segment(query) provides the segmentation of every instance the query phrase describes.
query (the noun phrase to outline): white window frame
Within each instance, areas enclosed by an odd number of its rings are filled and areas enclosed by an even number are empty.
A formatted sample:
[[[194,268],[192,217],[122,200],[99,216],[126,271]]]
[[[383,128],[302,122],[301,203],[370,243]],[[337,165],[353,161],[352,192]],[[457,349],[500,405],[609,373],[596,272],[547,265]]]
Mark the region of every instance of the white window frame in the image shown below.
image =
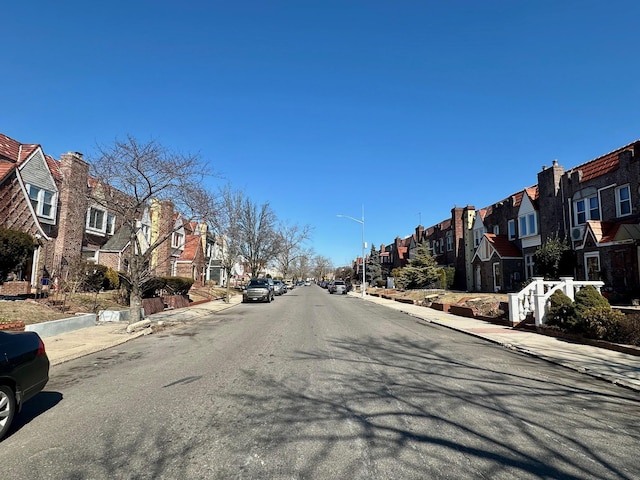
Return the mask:
[[[537,212],[531,212],[518,217],[519,232],[519,237],[522,238],[538,235],[538,223]]]
[[[105,209],[99,208],[95,206],[90,206],[87,211],[86,224],[86,230],[92,232],[105,234],[106,232],[107,217],[108,213]],[[100,213],[102,217],[101,218],[101,223],[99,226],[95,224],[93,217],[92,212]]]
[[[525,268],[525,279],[533,278],[534,274],[534,270],[535,266],[534,256],[531,254],[526,254],[525,256],[524,254]]]
[[[172,236],[171,243],[172,248],[181,249],[185,248],[184,247],[185,241],[185,237],[183,233],[179,232],[173,232]]]
[[[486,231],[485,227],[480,228],[474,229],[474,248],[476,248],[479,246],[482,239]]]
[[[114,215],[107,213],[105,228],[106,233],[109,235],[113,235],[115,231],[115,222],[116,218],[115,215]]]
[[[37,216],[52,220],[55,218],[57,198],[56,193],[34,185],[27,184],[26,187],[29,199]],[[48,206],[49,213],[45,213],[45,206]],[[48,202],[46,202],[47,193],[50,197]]]
[[[627,216],[632,214],[631,191],[629,184],[620,186],[615,189],[616,203],[616,211],[617,217]],[[626,199],[622,197],[626,194]],[[626,192],[625,194],[622,192]]]
[[[601,220],[600,205],[597,193],[574,201],[574,226],[584,225],[589,220]]]
[[[514,219],[512,219],[508,221],[508,236],[509,240],[514,240],[516,237],[516,224]]]
[[[600,256],[599,252],[586,252],[584,255],[585,280],[600,280],[600,275],[601,269]],[[589,264],[590,259],[595,259],[597,266],[597,275],[591,276],[589,270]]]

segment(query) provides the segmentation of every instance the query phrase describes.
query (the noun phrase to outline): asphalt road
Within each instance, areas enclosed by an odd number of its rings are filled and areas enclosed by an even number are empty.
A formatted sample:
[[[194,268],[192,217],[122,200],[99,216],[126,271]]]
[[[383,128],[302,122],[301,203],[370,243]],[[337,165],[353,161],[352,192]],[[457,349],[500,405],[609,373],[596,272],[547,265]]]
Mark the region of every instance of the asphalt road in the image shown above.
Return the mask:
[[[1,478],[106,479],[417,479],[448,478],[535,479],[640,479],[640,464],[637,459],[640,442],[640,397],[635,393],[468,336],[353,297],[331,295],[316,286],[298,288],[268,304],[243,304],[197,322],[136,340],[110,350],[53,367],[47,389],[26,405],[11,434],[0,445]]]

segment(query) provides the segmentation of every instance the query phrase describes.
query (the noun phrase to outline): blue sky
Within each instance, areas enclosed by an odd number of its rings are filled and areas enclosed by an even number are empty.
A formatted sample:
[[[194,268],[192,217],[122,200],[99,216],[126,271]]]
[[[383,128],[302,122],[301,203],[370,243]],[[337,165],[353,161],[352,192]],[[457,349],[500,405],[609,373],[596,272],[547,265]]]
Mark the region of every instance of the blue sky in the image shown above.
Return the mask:
[[[364,205],[366,242],[377,246],[411,234],[420,222],[427,227],[448,218],[452,206],[484,207],[534,183],[541,168],[556,159],[568,169],[640,138],[638,35],[639,1],[591,0],[312,1],[211,1],[113,0],[106,2],[32,0],[3,4],[3,64],[0,132],[23,143],[38,143],[55,158],[70,150],[95,155],[96,146],[130,134],[140,140],[154,139],[177,151],[200,154],[202,161],[221,175],[209,187],[228,182],[259,203],[268,201],[281,220],[314,226],[312,248],[342,266],[361,253],[361,226],[336,214],[360,218]]]

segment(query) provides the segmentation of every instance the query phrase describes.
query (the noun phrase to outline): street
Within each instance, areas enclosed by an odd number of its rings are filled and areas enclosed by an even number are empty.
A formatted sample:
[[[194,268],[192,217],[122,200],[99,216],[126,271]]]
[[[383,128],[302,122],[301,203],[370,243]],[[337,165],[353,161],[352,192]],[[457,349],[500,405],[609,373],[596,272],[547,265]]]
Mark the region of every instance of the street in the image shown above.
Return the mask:
[[[138,339],[106,351],[52,367],[46,390],[26,404],[12,431],[0,445],[3,478],[103,479],[122,478],[153,479],[385,479],[484,478],[631,479],[640,477],[637,449],[640,442],[640,397],[636,393],[589,377],[350,296],[331,295],[314,285],[299,287],[267,304],[243,304],[208,318]]]

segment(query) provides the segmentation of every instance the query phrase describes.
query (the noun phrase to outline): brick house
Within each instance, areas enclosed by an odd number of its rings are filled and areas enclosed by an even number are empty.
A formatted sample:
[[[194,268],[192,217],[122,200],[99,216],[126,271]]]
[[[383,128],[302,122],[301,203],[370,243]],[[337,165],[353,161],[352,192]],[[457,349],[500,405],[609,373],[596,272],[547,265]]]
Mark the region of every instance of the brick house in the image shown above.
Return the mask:
[[[54,277],[64,278],[69,264],[77,258],[108,266],[118,271],[127,271],[126,255],[131,247],[131,235],[123,218],[118,218],[111,207],[117,202],[127,202],[127,197],[120,192],[91,178],[88,164],[80,153],[69,153],[62,155],[59,161],[45,154],[39,144],[23,144],[0,133],[0,226],[30,233],[36,241],[33,256],[22,270],[16,273],[19,280],[25,280],[27,290],[19,293],[27,293],[34,288],[38,291]],[[143,252],[163,235],[168,235],[172,241],[161,242],[151,259],[150,266],[156,275],[177,275],[179,270],[201,281],[204,274],[204,246],[196,247],[202,237],[196,232],[187,232],[180,216],[174,212],[172,202],[153,202],[136,223],[137,240]],[[187,233],[198,237],[198,243],[187,237]],[[195,265],[198,274],[192,273]]]
[[[640,200],[638,195],[640,184],[640,141],[636,141],[566,171],[555,160],[550,168],[543,168],[538,177],[544,209],[541,216],[541,229],[543,237],[547,238],[556,232],[569,238],[574,251],[576,264],[575,277],[580,280],[604,280],[606,289],[624,296],[638,295],[640,288],[639,249],[640,241]]]

